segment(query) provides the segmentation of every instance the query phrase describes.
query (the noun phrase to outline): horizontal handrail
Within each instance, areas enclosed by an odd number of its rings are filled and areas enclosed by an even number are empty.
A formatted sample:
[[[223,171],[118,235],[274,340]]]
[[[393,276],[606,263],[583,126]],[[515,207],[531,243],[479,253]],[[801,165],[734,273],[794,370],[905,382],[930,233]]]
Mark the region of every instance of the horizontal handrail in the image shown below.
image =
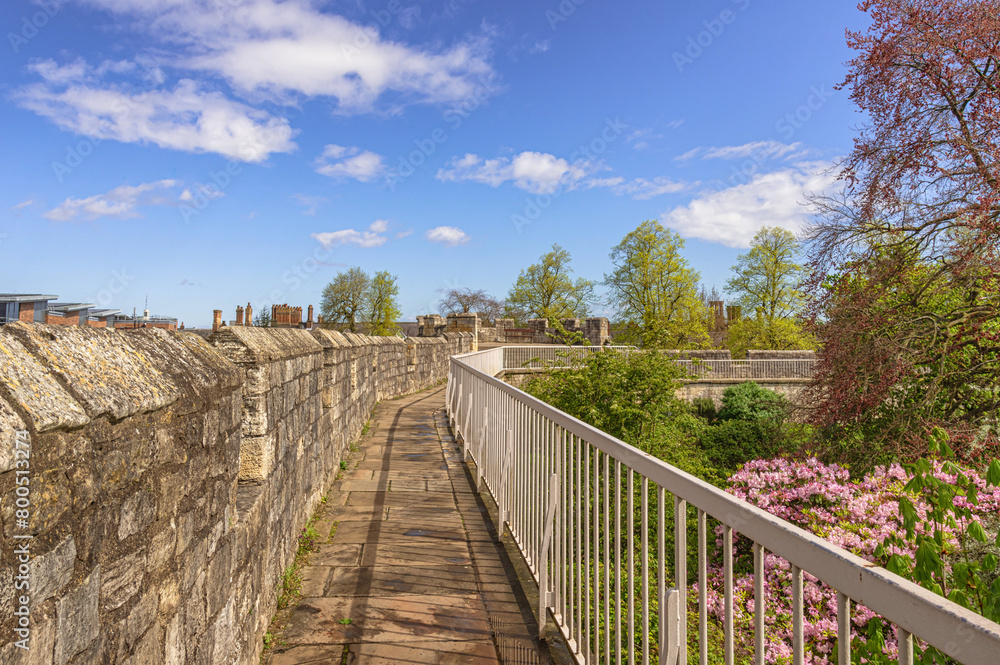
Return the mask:
[[[789,561],[795,582],[794,662],[802,662],[802,571],[837,590],[844,611],[840,617],[841,655],[849,652],[850,601],[861,603],[899,628],[900,663],[912,663],[911,634],[967,665],[994,664],[1000,651],[1000,626],[962,607],[611,436],[495,378],[502,348],[451,358],[446,407],[476,466],[483,486],[497,502],[506,525],[541,588],[542,624],[549,612],[581,664],[608,661],[612,647],[634,649],[637,642],[649,647],[649,589],[656,591],[659,607],[680,607],[676,627],[659,617],[659,654],[677,653],[677,663],[687,663],[687,505],[694,506],[698,513],[699,632],[705,638],[705,517],[711,517],[723,524],[727,544],[735,530],[753,542],[754,553],[763,559],[762,548]],[[671,495],[677,511],[674,523],[676,589],[667,589],[664,550],[666,492]],[[641,484],[641,536],[633,543],[634,524],[635,479]],[[726,615],[732,623],[732,557],[726,557]],[[657,494],[656,524],[650,525],[649,484]],[[763,619],[759,620],[756,662],[763,663]],[[764,616],[763,586],[757,582],[754,607]],[[647,571],[648,553],[657,550],[659,570]],[[726,629],[726,663],[732,662],[732,630]],[[621,561],[621,533],[627,534],[628,561]],[[633,552],[641,548],[642,573],[634,569]],[[554,501],[553,523],[546,523],[546,507]],[[643,615],[636,634],[635,607],[640,605]],[[641,602],[633,587],[637,580],[643,594]],[[763,574],[762,564],[754,567],[758,577]]]
[[[812,359],[783,359],[723,360],[677,358],[675,362],[683,367],[688,375],[701,379],[740,380],[796,379],[803,380],[812,378],[816,361]],[[502,370],[550,369],[570,366],[584,360],[592,354],[610,350],[624,352],[636,352],[635,346],[584,346],[537,345],[498,347],[490,351],[502,350],[503,362]],[[475,353],[465,355],[471,358]]]

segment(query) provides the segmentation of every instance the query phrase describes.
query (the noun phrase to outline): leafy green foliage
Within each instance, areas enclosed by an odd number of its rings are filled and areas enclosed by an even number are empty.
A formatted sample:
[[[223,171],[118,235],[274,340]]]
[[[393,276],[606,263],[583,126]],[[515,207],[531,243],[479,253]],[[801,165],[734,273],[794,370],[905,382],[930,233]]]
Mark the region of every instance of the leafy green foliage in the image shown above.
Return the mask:
[[[551,251],[541,256],[538,262],[521,271],[507,297],[506,310],[517,319],[544,318],[553,321],[565,318],[584,318],[595,299],[592,282],[583,278],[572,279],[571,254],[557,244],[553,244]]]
[[[786,417],[788,406],[788,402],[781,394],[765,388],[754,382],[748,381],[728,388],[723,392],[722,402],[723,406],[718,413],[719,420],[739,420],[758,423],[762,422],[781,423]]]
[[[816,350],[819,345],[818,339],[801,323],[795,319],[768,319],[764,317],[742,318],[729,326],[726,332],[725,347],[731,351],[733,358],[745,358],[749,349],[768,349],[783,350],[787,349],[804,350]]]
[[[616,269],[603,280],[609,288],[609,295],[620,322],[628,325],[623,340],[649,348],[698,348],[706,346],[709,340],[707,331],[708,309],[699,294],[698,285],[699,273],[691,268],[680,252],[684,244],[683,239],[656,221],[645,221],[613,248],[610,255]]]

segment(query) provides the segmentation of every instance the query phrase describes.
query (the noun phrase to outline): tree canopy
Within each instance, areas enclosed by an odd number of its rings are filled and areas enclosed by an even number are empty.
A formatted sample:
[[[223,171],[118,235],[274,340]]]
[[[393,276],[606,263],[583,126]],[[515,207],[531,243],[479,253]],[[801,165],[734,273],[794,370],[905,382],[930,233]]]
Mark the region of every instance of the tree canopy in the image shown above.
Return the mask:
[[[799,289],[804,276],[804,268],[796,261],[799,254],[799,244],[794,234],[784,228],[764,226],[755,234],[748,252],[738,256],[737,264],[732,267],[733,277],[726,281],[725,290],[735,296],[745,315],[749,316],[761,311],[766,320],[786,319],[798,316],[802,307],[802,294]]]
[[[395,276],[391,275],[388,271],[381,271],[376,273],[371,280],[366,298],[366,307],[368,326],[368,334],[375,335],[392,335],[398,330],[397,322],[401,314],[397,299],[399,291]]]
[[[605,277],[604,283],[608,286],[610,303],[616,309],[618,321],[629,326],[629,331],[624,335],[632,342],[651,347],[687,348],[704,346],[708,341],[708,310],[699,292],[699,273],[691,268],[680,252],[684,244],[683,239],[654,220],[643,222],[612,249],[610,256],[615,267],[614,271]]]
[[[843,165],[844,190],[838,196],[814,199],[817,215],[809,232],[815,319],[823,324],[824,350],[817,370],[816,421],[840,438],[882,443],[897,457],[918,452],[905,447],[923,445],[935,425],[949,431],[959,453],[969,454],[997,436],[991,428],[1000,405],[1000,254],[1000,131],[1000,88],[997,84],[1000,61],[1000,4],[995,0],[866,0],[859,6],[872,16],[868,31],[849,33],[849,44],[856,52],[843,85],[868,119]]]
[[[359,267],[353,267],[345,271],[339,272],[323,290],[321,304],[321,312],[326,323],[345,325],[352,332],[356,332],[359,317],[366,319],[368,333],[375,335],[390,335],[396,331],[400,311],[397,298],[399,291],[395,276],[386,271],[377,272],[373,278]]]
[[[542,318],[556,321],[566,318],[585,318],[595,301],[593,282],[581,277],[574,280],[570,253],[557,244],[553,244],[551,251],[542,255],[538,262],[521,271],[507,298],[507,311],[518,314],[515,318]]]

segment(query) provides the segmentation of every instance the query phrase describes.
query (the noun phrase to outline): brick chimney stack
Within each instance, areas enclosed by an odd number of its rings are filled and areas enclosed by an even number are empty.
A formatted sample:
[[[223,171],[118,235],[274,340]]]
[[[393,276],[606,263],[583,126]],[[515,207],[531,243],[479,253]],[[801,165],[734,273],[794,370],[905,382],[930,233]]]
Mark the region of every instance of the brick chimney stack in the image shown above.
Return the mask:
[[[241,306],[237,306],[236,313],[236,326],[244,326],[244,308]]]
[[[222,310],[216,309],[213,312],[213,332],[217,331],[222,325]]]
[[[245,326],[253,326],[252,313],[253,311],[250,303],[248,301],[245,311]]]
[[[307,314],[308,318],[307,319],[307,328],[311,329],[313,326],[313,317],[314,313],[313,306],[310,304],[308,307]]]

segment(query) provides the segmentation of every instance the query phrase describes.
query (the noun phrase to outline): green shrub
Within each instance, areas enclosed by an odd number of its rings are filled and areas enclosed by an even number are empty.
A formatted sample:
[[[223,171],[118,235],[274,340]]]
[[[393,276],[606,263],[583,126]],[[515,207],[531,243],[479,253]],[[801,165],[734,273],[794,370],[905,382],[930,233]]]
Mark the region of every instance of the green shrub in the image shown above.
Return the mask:
[[[706,397],[700,397],[692,400],[692,407],[697,415],[711,423],[717,419],[718,415],[717,408],[714,401],[710,398]]]
[[[723,421],[738,420],[756,422],[763,421],[782,423],[787,415],[788,403],[784,396],[776,392],[763,387],[751,381],[726,388],[722,398],[722,407],[718,412],[718,418]]]
[[[782,454],[784,439],[780,427],[764,421],[734,420],[726,420],[704,429],[700,437],[700,445],[709,464],[718,469],[725,475],[729,475],[749,460],[760,459],[770,459]]]

